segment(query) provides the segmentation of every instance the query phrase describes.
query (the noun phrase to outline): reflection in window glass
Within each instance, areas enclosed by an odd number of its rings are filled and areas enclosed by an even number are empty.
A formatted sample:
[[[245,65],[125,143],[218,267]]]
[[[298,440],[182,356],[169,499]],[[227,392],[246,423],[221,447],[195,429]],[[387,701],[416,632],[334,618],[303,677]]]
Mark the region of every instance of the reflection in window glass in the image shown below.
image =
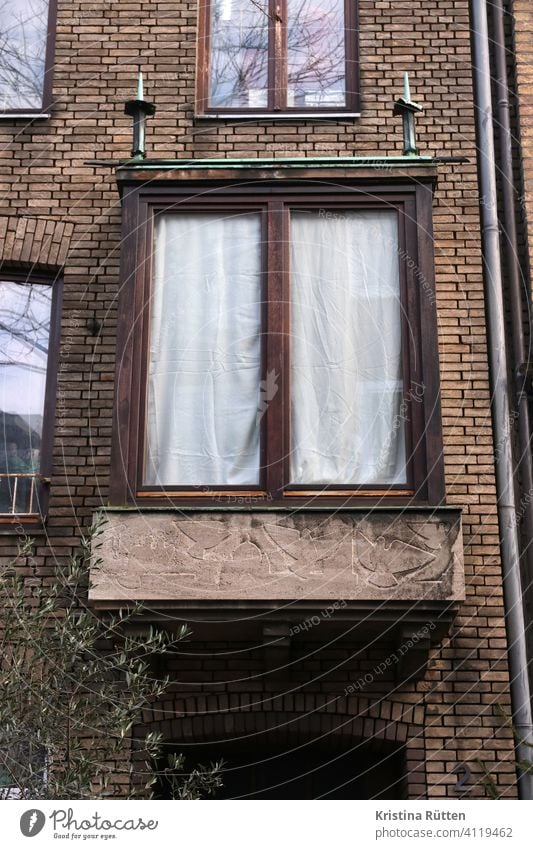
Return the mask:
[[[43,95],[49,0],[0,0],[0,111],[21,110],[40,110],[43,105]]]
[[[320,107],[344,106],[346,101],[345,94],[345,41],[344,0],[288,0],[287,6],[288,12],[288,100],[287,105],[307,108]]]
[[[35,497],[34,482],[30,477],[40,471],[41,449],[51,313],[52,286],[0,281],[0,513],[27,513]]]
[[[266,108],[268,101],[267,83],[268,61],[268,0],[260,0],[256,3],[249,0],[213,0],[211,7],[210,101],[210,106],[226,108]]]

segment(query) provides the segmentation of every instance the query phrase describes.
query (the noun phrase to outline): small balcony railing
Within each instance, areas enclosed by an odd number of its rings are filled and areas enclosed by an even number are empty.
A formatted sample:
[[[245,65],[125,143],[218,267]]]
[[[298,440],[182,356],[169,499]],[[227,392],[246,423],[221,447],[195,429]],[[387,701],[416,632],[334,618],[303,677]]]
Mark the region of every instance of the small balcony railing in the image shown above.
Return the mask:
[[[33,515],[39,511],[39,491],[44,480],[42,475],[34,473],[18,473],[0,473],[0,515],[15,516]]]

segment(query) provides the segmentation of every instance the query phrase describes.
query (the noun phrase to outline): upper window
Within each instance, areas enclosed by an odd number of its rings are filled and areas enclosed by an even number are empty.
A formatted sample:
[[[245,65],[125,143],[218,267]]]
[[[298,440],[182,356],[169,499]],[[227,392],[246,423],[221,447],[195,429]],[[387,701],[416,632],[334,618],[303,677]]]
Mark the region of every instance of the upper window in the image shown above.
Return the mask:
[[[21,282],[3,279],[0,286],[0,517],[19,518],[37,516],[43,513],[47,490],[46,484],[50,471],[51,428],[53,424],[54,386],[55,380],[54,357],[50,357],[55,328],[54,315],[57,302],[55,287],[45,282]]]
[[[4,0],[0,5],[1,13],[0,36],[0,113],[19,114],[46,112],[51,107],[52,93],[52,76],[55,18],[55,0]]]
[[[199,113],[284,112],[294,113],[331,112],[355,112],[358,107],[357,63],[356,0],[235,0],[202,0],[200,14],[199,83]]]
[[[415,497],[429,500],[441,497],[437,354],[427,355],[436,338],[431,272],[420,266],[415,207],[409,195],[383,198],[365,194],[333,194],[330,187],[323,197],[239,195],[181,198],[179,204],[141,204],[147,216],[133,232],[146,231],[138,244],[153,246],[151,259],[124,248],[137,282],[137,293],[125,292],[121,309],[124,354],[119,365],[119,428],[114,453],[114,485],[124,502],[124,471],[130,498],[166,496],[225,499],[235,495],[275,500],[315,497]],[[420,229],[430,233],[430,221]],[[427,264],[427,249],[419,254]]]

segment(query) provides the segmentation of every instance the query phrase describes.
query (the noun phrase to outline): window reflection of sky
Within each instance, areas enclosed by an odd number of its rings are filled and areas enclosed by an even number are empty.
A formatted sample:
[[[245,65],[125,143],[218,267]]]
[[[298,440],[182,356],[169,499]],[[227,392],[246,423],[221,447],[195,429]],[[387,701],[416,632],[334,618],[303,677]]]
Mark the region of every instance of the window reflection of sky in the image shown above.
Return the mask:
[[[1,281],[0,286],[0,412],[19,416],[40,432],[44,403],[50,321],[52,287],[44,285],[29,285]]]
[[[210,59],[210,106],[226,108],[266,108],[268,104],[268,68],[269,26],[269,5],[267,0],[212,0]],[[345,33],[344,0],[288,0],[286,23],[288,84],[287,93],[287,107],[308,107],[345,106]]]
[[[48,9],[48,0],[0,0],[0,110],[4,111],[14,109],[40,109],[42,105],[46,44]]]

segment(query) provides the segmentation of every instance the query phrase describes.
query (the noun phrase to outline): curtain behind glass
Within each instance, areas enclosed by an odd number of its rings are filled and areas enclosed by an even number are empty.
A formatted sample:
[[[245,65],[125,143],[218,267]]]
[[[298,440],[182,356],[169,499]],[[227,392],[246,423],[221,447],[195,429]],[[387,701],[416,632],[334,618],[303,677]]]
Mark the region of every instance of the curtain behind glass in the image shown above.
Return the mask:
[[[154,277],[151,307],[147,413],[147,447],[145,467],[145,484],[152,485],[259,485],[259,436],[258,409],[261,374],[261,228],[260,214],[188,213],[159,215],[156,221]]]
[[[291,212],[291,483],[296,484],[391,484],[406,482],[404,431],[402,409],[401,337],[397,216],[395,211],[340,211],[313,210]]]

